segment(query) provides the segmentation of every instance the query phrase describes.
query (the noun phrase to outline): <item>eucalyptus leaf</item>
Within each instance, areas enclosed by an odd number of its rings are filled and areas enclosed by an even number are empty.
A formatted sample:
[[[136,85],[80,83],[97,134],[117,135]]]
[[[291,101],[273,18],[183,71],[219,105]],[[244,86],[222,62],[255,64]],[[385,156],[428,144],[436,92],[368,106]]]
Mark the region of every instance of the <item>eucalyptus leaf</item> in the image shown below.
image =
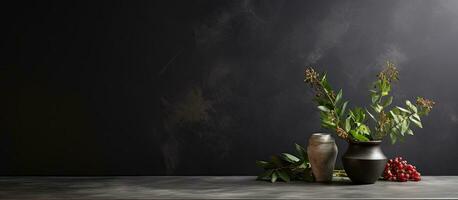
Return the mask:
[[[273,170],[271,169],[269,170],[267,170],[261,174],[257,177],[257,180],[271,180],[271,178],[270,178],[273,172]]]
[[[394,144],[395,144],[397,140],[397,138],[395,134],[393,132],[391,135],[390,133],[391,143]]]
[[[381,91],[381,96],[387,96],[390,90],[391,90],[391,86],[390,85],[386,80],[382,80],[381,85],[380,83],[381,89],[380,87]]]
[[[324,73],[321,79],[321,83],[325,82],[326,80],[327,75],[328,74]]]
[[[357,133],[359,134],[368,135],[370,134],[370,130],[369,127],[363,124],[362,124],[358,126],[357,129]]]
[[[257,166],[265,169],[273,167],[272,166],[269,162],[258,160],[257,160],[256,163]]]
[[[335,103],[336,106],[338,104],[342,97],[342,90],[341,88],[336,96]]]
[[[330,112],[330,109],[325,106],[320,105],[320,106],[317,107],[318,109],[324,112]]]
[[[404,120],[401,124],[401,129],[400,133],[403,137],[405,133],[408,129],[408,121]]]
[[[282,158],[286,161],[291,162],[289,163],[294,163],[300,161],[300,159],[293,155],[286,153],[282,153]]]
[[[378,102],[379,98],[380,100],[380,95],[379,95],[375,93],[373,94],[371,94],[371,98],[372,104],[376,104],[374,103]]]
[[[376,122],[377,122],[377,120],[366,108],[366,112],[371,118],[372,119]]]
[[[420,128],[423,128],[421,121],[420,121],[416,119],[412,116],[409,117],[410,121],[411,121]]]
[[[322,120],[322,126],[325,127],[329,128],[333,128],[337,125],[335,123],[327,120]]]
[[[297,168],[298,169],[303,169],[307,168],[307,164],[304,162],[300,163],[298,163]]]
[[[413,113],[417,113],[418,112],[416,106],[412,104],[409,100],[406,100],[406,104],[408,107]]]
[[[320,118],[321,120],[325,120],[330,121],[332,118],[331,113],[327,112],[320,112]]]
[[[277,173],[280,178],[281,179],[286,182],[290,182],[290,177],[285,171],[281,170],[277,171]]]
[[[363,135],[359,134],[354,134],[352,135],[355,140],[356,138],[356,141],[360,141],[362,142],[366,141],[370,141],[369,138]]]
[[[300,159],[304,161],[304,162],[308,162],[308,158],[306,150],[301,146],[297,144],[295,144],[295,148],[297,152],[300,156]]]
[[[383,109],[383,107],[381,105],[377,104],[373,105],[371,105],[371,106],[375,112],[376,111],[378,113],[380,113]]]
[[[398,114],[396,114],[392,111],[389,112],[396,123],[399,123],[399,117],[396,115]]]
[[[397,106],[396,107],[397,109],[401,111],[406,113],[411,114],[411,111],[408,110],[404,108]]]
[[[408,131],[407,129],[407,134],[410,135],[414,135],[413,131],[410,129]]]
[[[389,96],[383,103],[382,106],[385,107],[389,106],[392,102],[393,100],[393,96]]]
[[[357,107],[353,109],[354,110],[350,112],[350,114],[354,120],[356,122],[360,123],[364,121],[365,119],[365,113],[363,109],[359,107]]]
[[[278,172],[274,171],[271,176],[271,182],[274,183],[277,181],[278,175],[277,177],[277,173]]]
[[[346,118],[345,123],[345,130],[346,132],[350,131],[351,127],[351,122],[350,124],[351,117],[350,116]]]
[[[322,78],[321,83],[323,86],[323,90],[324,88],[325,92],[329,94],[332,89],[328,82],[326,77],[328,76],[325,74],[324,74]]]
[[[345,101],[342,106],[342,107],[340,111],[340,118],[343,118],[344,114],[345,116],[345,112],[348,102],[349,101]]]

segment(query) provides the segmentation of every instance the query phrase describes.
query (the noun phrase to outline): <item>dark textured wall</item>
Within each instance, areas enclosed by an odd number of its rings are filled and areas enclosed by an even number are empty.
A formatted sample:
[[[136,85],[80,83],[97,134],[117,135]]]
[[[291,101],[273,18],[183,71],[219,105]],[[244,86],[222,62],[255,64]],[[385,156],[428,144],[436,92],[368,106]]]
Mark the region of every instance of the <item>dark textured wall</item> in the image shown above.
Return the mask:
[[[384,151],[389,156],[402,155],[415,164],[426,175],[458,175],[458,90],[458,1],[213,1],[206,1],[91,1],[19,2],[1,7],[2,34],[0,68],[0,175],[45,175],[226,175],[259,173],[253,160],[267,158],[270,154],[292,151],[294,142],[305,145],[311,132],[321,131],[318,114],[311,100],[312,94],[303,82],[303,70],[306,65],[313,65],[321,71],[327,71],[332,84],[337,88],[343,88],[345,97],[351,100],[351,106],[368,104],[368,88],[384,60],[389,59],[396,63],[400,70],[400,82],[394,87],[395,103],[418,96],[433,98],[438,105],[424,121],[424,129],[416,130],[416,135],[397,145],[383,144]],[[340,153],[344,152],[347,145],[339,140]]]

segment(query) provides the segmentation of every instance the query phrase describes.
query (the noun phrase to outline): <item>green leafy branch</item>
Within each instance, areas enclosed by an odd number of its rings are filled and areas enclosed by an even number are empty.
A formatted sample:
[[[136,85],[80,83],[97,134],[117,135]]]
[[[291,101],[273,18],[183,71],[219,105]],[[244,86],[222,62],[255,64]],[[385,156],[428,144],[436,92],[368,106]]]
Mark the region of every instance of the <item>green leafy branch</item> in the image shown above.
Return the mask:
[[[394,96],[389,96],[389,92],[391,91],[391,83],[398,80],[398,75],[399,73],[393,63],[386,61],[386,68],[377,75],[378,79],[373,84],[374,89],[370,90],[371,94],[371,108],[374,115],[367,109],[365,110],[375,123],[375,133],[372,138],[378,139],[382,139],[384,136],[389,135],[393,144],[397,141],[403,141],[405,136],[414,134],[410,126],[413,122],[417,127],[422,128],[421,117],[427,115],[435,103],[433,101],[418,97],[415,105],[408,100],[405,100],[406,108],[396,106],[387,112],[384,111],[391,105]]]
[[[412,123],[422,129],[421,117],[427,115],[430,111],[435,103],[432,101],[418,96],[416,106],[409,101],[406,101],[406,108],[397,106],[389,108],[393,101],[393,96],[389,95],[392,83],[398,80],[399,73],[393,63],[387,61],[385,69],[378,74],[377,79],[373,84],[373,89],[370,90],[371,102],[370,109],[357,107],[353,109],[347,109],[348,101],[342,100],[342,90],[335,94],[327,80],[326,75],[321,76],[312,68],[307,68],[304,73],[304,82],[308,83],[310,87],[314,89],[316,95],[314,99],[318,105],[317,107],[320,111],[321,126],[327,129],[334,131],[338,136],[347,141],[366,141],[382,139],[385,135],[390,135],[393,144],[398,140],[403,141],[404,135],[413,135],[413,130],[409,127]],[[369,128],[366,113],[375,123],[373,131]]]
[[[412,123],[419,128],[423,128],[421,120],[421,116],[425,116],[429,113],[428,109],[421,106],[421,104],[414,105],[408,100],[406,100],[407,109],[397,106],[389,112],[390,114],[389,116],[390,122],[387,127],[391,130],[389,133],[391,140],[393,144],[398,140],[403,141],[406,135],[415,135],[410,127]],[[423,98],[418,97],[416,102],[421,102]],[[431,101],[433,105],[435,103]]]
[[[321,127],[334,131],[338,136],[347,141],[353,140],[356,141],[370,141],[370,129],[365,125],[366,119],[365,113],[361,108],[357,107],[353,109],[347,109],[348,101],[343,101],[343,93],[340,89],[336,96],[334,91],[328,82],[326,75],[321,76],[312,68],[307,68],[304,73],[305,78],[304,82],[308,83],[310,87],[314,89],[316,94],[314,100],[318,105],[317,107],[320,111]]]
[[[349,115],[346,119],[346,128],[353,139],[355,141],[367,141],[371,140],[370,134],[371,132],[369,127],[365,124],[367,120],[366,121],[366,116],[364,110],[359,107],[354,108],[354,109],[349,111]]]
[[[288,153],[283,153],[277,156],[278,155],[271,156],[270,161],[256,161],[256,165],[264,169],[264,173],[258,176],[257,180],[265,180],[273,182],[280,180],[287,182],[294,180],[298,180],[313,181],[313,177],[311,172],[311,168],[306,151],[301,145],[295,144],[297,155],[293,155]]]
[[[305,181],[310,182],[314,181],[314,177],[311,169],[311,165],[308,159],[308,155],[303,147],[297,144],[295,144],[297,155],[287,153],[283,153],[279,155],[270,156],[272,158],[268,161],[256,161],[256,165],[264,169],[264,172],[257,177],[257,180],[269,181],[273,183],[279,181],[289,182],[298,180],[299,181]],[[337,169],[333,171],[333,177],[347,177],[347,175],[343,169]]]

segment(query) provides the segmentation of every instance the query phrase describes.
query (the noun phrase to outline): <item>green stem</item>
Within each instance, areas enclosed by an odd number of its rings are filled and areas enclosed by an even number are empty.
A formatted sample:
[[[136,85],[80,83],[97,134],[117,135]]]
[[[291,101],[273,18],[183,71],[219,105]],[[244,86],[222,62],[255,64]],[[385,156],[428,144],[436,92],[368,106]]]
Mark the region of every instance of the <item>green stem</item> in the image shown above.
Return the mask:
[[[320,86],[323,90],[326,95],[331,103],[332,103],[334,107],[335,109],[335,99],[334,99],[330,96],[329,96],[328,92],[322,84],[320,81]]]
[[[336,129],[339,128],[340,128],[344,125],[341,126],[340,117],[337,113],[336,110],[336,104],[335,99],[330,96],[328,92],[325,88],[321,82],[319,82],[319,84],[321,88],[324,92],[329,101],[331,102],[333,106],[332,111],[332,116],[333,114],[335,121],[336,119],[335,125],[336,123]],[[351,139],[342,137],[341,138],[347,141],[348,141]],[[349,135],[348,132],[347,134]]]

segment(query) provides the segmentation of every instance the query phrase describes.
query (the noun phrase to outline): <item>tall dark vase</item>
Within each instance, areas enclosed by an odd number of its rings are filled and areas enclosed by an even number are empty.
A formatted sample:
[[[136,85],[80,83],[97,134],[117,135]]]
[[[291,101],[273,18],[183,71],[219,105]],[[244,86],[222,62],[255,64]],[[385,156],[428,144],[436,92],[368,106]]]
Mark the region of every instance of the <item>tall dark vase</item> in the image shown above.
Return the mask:
[[[347,174],[353,183],[360,184],[371,184],[375,183],[382,173],[387,162],[387,158],[383,153],[380,145],[382,141],[370,141],[366,142],[350,142],[347,150],[342,159],[344,168]]]

